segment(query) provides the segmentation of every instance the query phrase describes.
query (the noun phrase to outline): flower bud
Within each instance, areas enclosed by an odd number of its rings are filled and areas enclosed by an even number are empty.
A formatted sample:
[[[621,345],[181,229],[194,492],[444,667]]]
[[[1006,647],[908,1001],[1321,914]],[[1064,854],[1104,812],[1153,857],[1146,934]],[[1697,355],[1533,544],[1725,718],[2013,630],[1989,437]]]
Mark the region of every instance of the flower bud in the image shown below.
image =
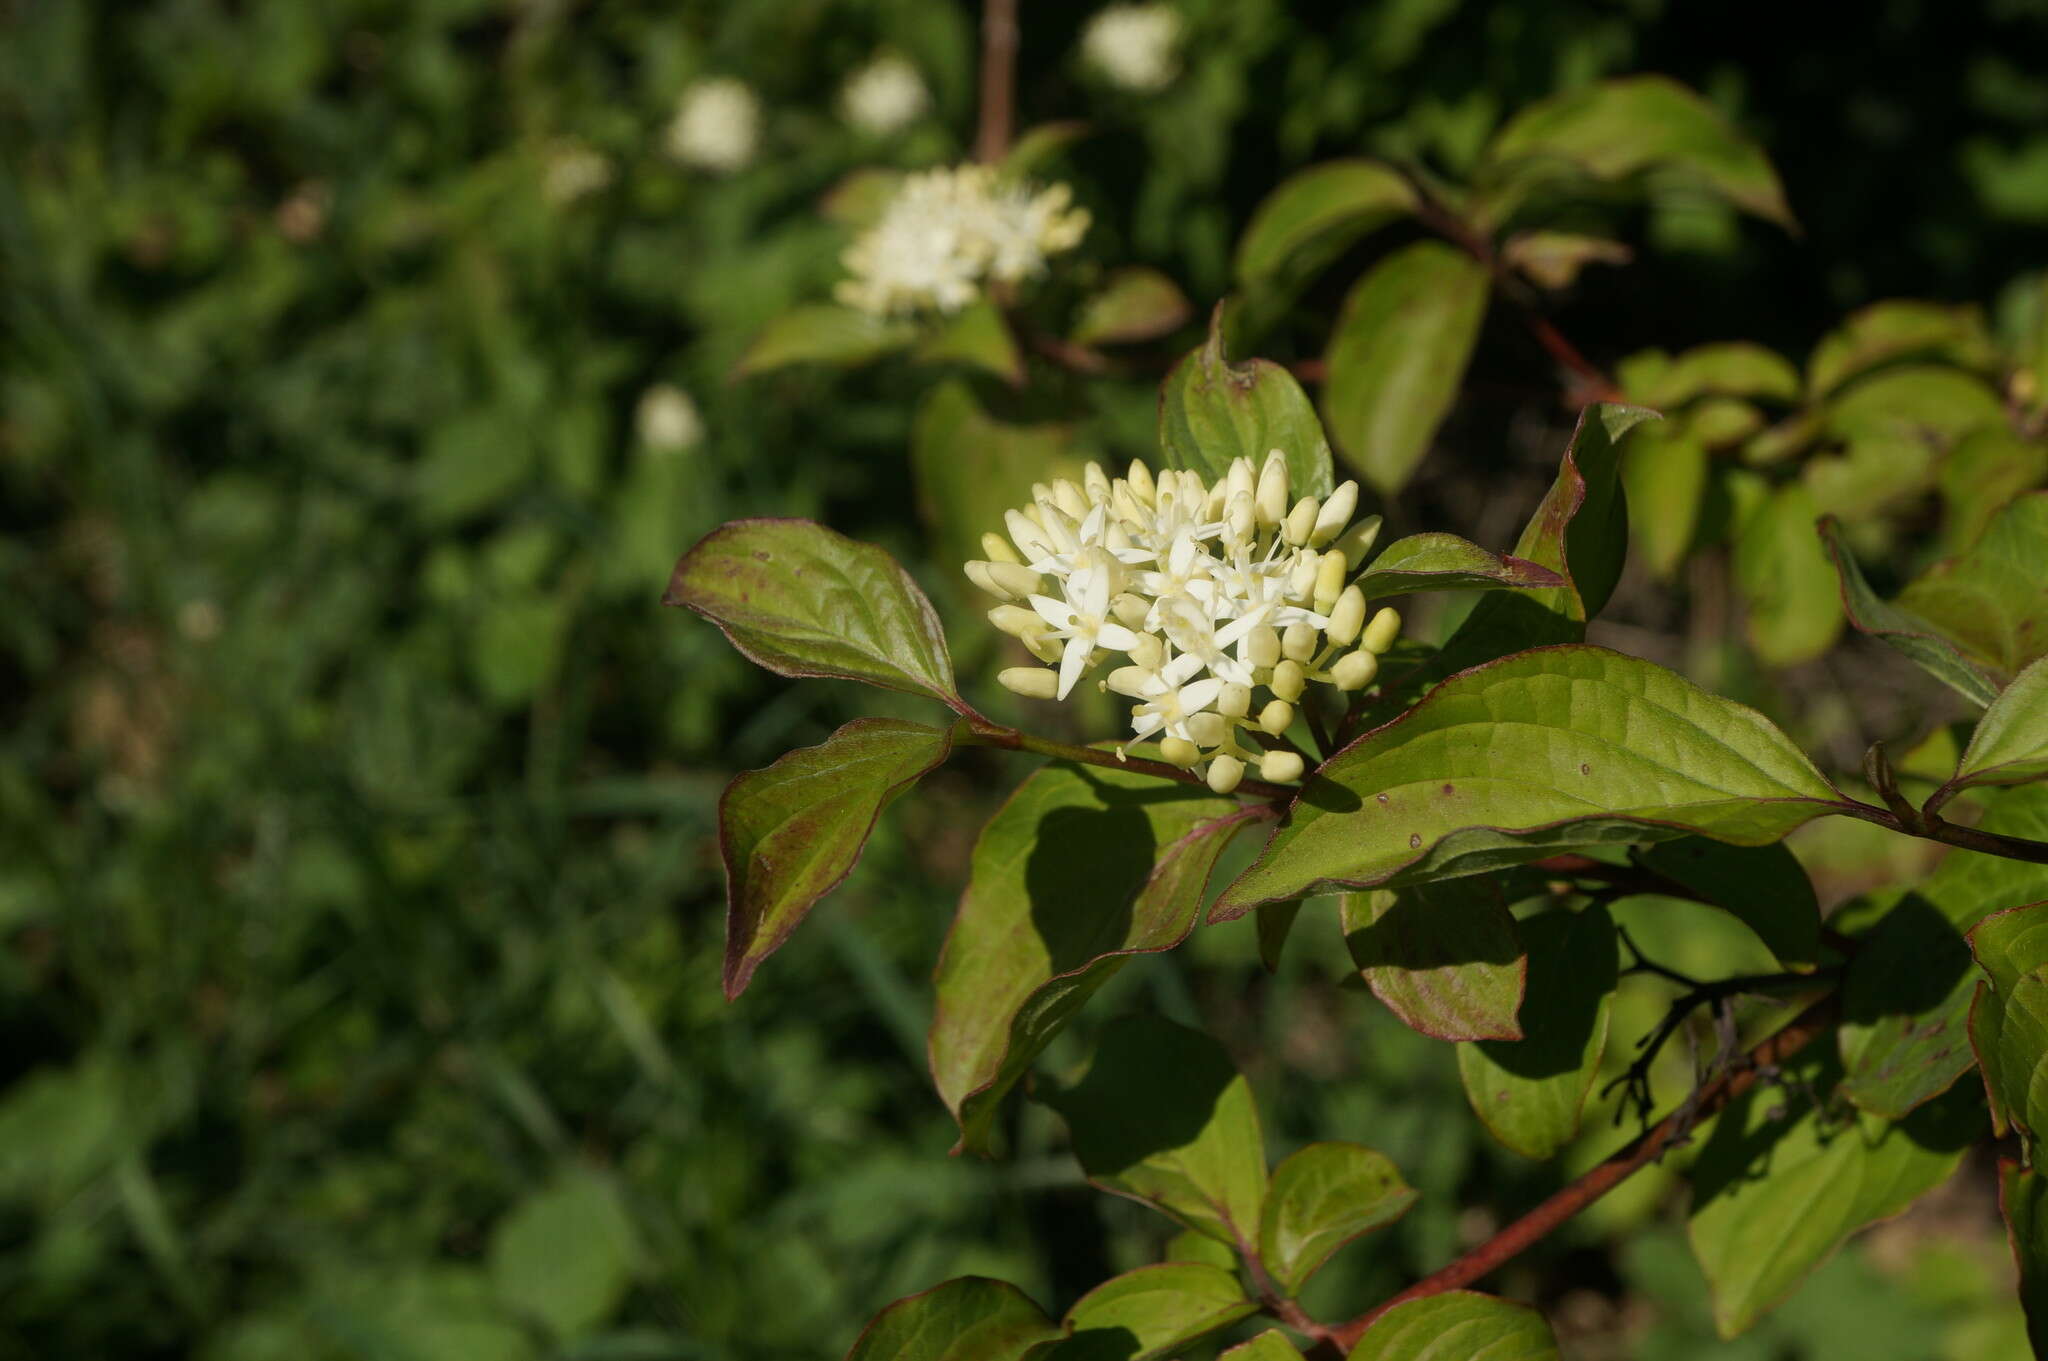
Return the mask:
[[[1270,625],[1259,625],[1251,630],[1244,638],[1242,658],[1247,664],[1258,669],[1270,668],[1280,661],[1282,653],[1280,636]]]
[[[1059,678],[1057,673],[1041,667],[1011,667],[999,672],[997,678],[999,684],[1019,695],[1029,698],[1048,700],[1053,699],[1057,691]]]
[[[1296,622],[1288,625],[1282,637],[1282,651],[1286,658],[1305,663],[1315,655],[1318,641],[1318,630],[1304,622]]]
[[[1340,647],[1347,646],[1356,639],[1365,622],[1367,603],[1361,588],[1355,584],[1344,589],[1330,614],[1326,632],[1330,642]]]
[[[1362,566],[1376,541],[1382,525],[1381,517],[1375,515],[1367,517],[1354,524],[1337,539],[1334,547],[1344,553],[1349,563]]]
[[[1339,551],[1333,550],[1322,555],[1318,561],[1318,575],[1314,599],[1314,606],[1317,613],[1326,614],[1333,608],[1344,587],[1347,570],[1347,556]]]
[[[1282,734],[1292,725],[1294,718],[1294,708],[1292,704],[1277,699],[1268,703],[1261,711],[1259,717],[1259,726],[1268,733],[1276,736]]]
[[[1262,528],[1280,524],[1288,515],[1288,475],[1284,453],[1276,449],[1270,452],[1260,473],[1255,492],[1255,499],[1258,521]]]
[[[1230,726],[1227,719],[1221,714],[1211,711],[1204,711],[1188,716],[1185,726],[1190,740],[1203,749],[1212,749],[1223,744],[1229,736]]]
[[[1005,525],[1011,538],[1024,560],[1028,561],[1054,555],[1055,550],[1051,541],[1037,522],[1020,509],[1011,509],[1005,511]]]
[[[986,575],[997,589],[994,593],[1021,599],[1037,592],[1042,584],[1041,575],[1020,564],[997,562],[984,563]]]
[[[1331,669],[1331,678],[1339,689],[1346,691],[1360,690],[1372,682],[1378,671],[1378,658],[1371,652],[1360,650],[1350,653],[1339,659]]]
[[[1120,623],[1133,630],[1142,629],[1150,608],[1149,601],[1127,592],[1114,597],[1110,605],[1111,612]]]
[[[1016,599],[1015,594],[1002,589],[990,576],[988,570],[991,564],[980,560],[970,560],[963,564],[963,572],[974,586],[984,592],[1006,601]]]
[[[1127,653],[1133,664],[1156,672],[1164,663],[1164,645],[1156,634],[1140,633]]]
[[[1133,492],[1127,483],[1120,483],[1111,491],[1110,507],[1120,522],[1136,526],[1147,524],[1150,514],[1150,507]]]
[[[1107,500],[1111,493],[1111,482],[1101,465],[1094,460],[1090,460],[1084,465],[1083,478],[1083,486],[1089,501],[1093,503]]]
[[[1226,754],[1217,756],[1211,761],[1207,774],[1207,784],[1217,795],[1227,795],[1236,789],[1244,774],[1244,763],[1236,758]]]
[[[984,532],[981,536],[981,544],[985,557],[989,560],[999,562],[1016,563],[1021,561],[1016,550],[1008,540],[992,532]]]
[[[1200,759],[1201,752],[1192,742],[1180,737],[1167,737],[1160,744],[1160,757],[1171,764],[1185,768],[1191,766]]]
[[[1374,616],[1365,629],[1361,646],[1373,654],[1383,654],[1391,648],[1399,635],[1402,621],[1398,611],[1391,607],[1383,607]]]
[[[1050,664],[1058,664],[1063,658],[1063,648],[1060,641],[1049,636],[1043,629],[1022,635],[1021,641],[1027,650],[1039,661]]]
[[[1148,687],[1155,678],[1155,672],[1141,666],[1129,665],[1113,669],[1103,682],[1109,690],[1131,698],[1144,699],[1148,697]]]
[[[1288,579],[1287,594],[1291,600],[1306,602],[1312,599],[1319,569],[1319,555],[1314,549],[1301,549],[1297,555]]]
[[[1240,495],[1254,499],[1257,487],[1256,471],[1249,457],[1240,456],[1232,461],[1225,480],[1227,502],[1234,502]]]
[[[1124,478],[1131,492],[1139,501],[1148,506],[1154,505],[1156,489],[1154,479],[1148,467],[1141,461],[1133,460]]]
[[[1225,683],[1215,702],[1217,711],[1223,715],[1233,718],[1242,718],[1248,714],[1251,695],[1251,690],[1249,686],[1237,683]]]
[[[1298,547],[1306,544],[1312,532],[1318,509],[1317,499],[1312,496],[1304,496],[1287,516],[1282,526],[1282,537],[1287,544]]]
[[[1089,501],[1078,486],[1070,480],[1062,478],[1054,482],[1052,489],[1054,502],[1061,510],[1078,522],[1086,518],[1090,508]]]
[[[1347,480],[1336,488],[1320,508],[1308,538],[1310,545],[1320,548],[1335,539],[1350,522],[1356,509],[1358,498],[1358,484],[1353,480]]]
[[[987,616],[991,623],[999,630],[1014,637],[1025,639],[1044,630],[1046,626],[1044,621],[1034,610],[1011,604],[1004,604],[989,610]]]
[[[1228,500],[1226,513],[1229,536],[1242,541],[1249,541],[1257,526],[1256,506],[1252,495],[1247,492],[1233,494]]]
[[[1297,661],[1290,659],[1279,662],[1274,668],[1268,687],[1279,699],[1291,703],[1297,701],[1305,689],[1306,675],[1303,665]]]
[[[1291,751],[1272,751],[1265,754],[1260,763],[1260,775],[1265,780],[1278,783],[1290,783],[1300,778],[1305,768],[1304,760],[1299,754]]]

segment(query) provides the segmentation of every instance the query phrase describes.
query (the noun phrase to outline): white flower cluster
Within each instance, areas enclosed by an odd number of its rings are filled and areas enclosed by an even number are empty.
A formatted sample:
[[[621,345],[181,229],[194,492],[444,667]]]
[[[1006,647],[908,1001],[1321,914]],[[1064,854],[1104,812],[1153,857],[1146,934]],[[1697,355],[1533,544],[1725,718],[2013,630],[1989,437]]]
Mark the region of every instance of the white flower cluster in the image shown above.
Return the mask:
[[[638,438],[651,452],[669,454],[683,452],[699,443],[706,431],[698,408],[687,392],[670,383],[656,383],[644,391],[637,405],[635,422]]]
[[[976,299],[986,281],[1015,282],[1043,273],[1047,257],[1071,249],[1084,236],[1090,221],[1087,211],[1071,206],[1071,191],[1063,184],[1040,189],[1003,179],[991,166],[965,165],[908,175],[877,220],[845,251],[844,262],[852,277],[839,283],[836,295],[846,305],[881,316],[931,309],[952,313]]]
[[[841,93],[841,105],[847,120],[860,130],[880,137],[903,129],[924,114],[929,104],[929,94],[916,66],[900,55],[884,52],[847,79]]]
[[[1170,84],[1179,72],[1178,50],[1183,30],[1182,16],[1172,5],[1161,3],[1111,5],[1098,13],[1085,31],[1082,48],[1084,58],[1118,86],[1139,93],[1155,93]]]
[[[730,77],[714,77],[696,82],[683,91],[664,137],[668,155],[685,164],[721,173],[730,173],[744,168],[753,159],[758,145],[761,110],[758,97],[746,83]]]
[[[968,579],[1002,601],[988,617],[1053,669],[1010,667],[997,679],[1025,697],[1064,699],[1090,670],[1113,653],[1129,659],[1108,674],[1102,688],[1133,699],[1132,730],[1139,739],[1158,738],[1164,760],[1201,771],[1218,794],[1234,790],[1252,761],[1267,780],[1291,781],[1303,774],[1302,756],[1238,739],[1254,730],[1276,737],[1288,731],[1307,684],[1317,680],[1351,692],[1369,686],[1402,624],[1396,611],[1385,607],[1370,618],[1360,586],[1347,583],[1378,535],[1379,516],[1352,523],[1358,484],[1347,480],[1323,502],[1310,495],[1290,503],[1286,458],[1274,449],[1260,468],[1240,457],[1214,487],[1190,470],[1152,473],[1138,461],[1118,480],[1090,462],[1080,485],[1066,479],[1035,487],[1033,505],[1005,513],[1008,536],[984,534],[985,559],[966,563]]]

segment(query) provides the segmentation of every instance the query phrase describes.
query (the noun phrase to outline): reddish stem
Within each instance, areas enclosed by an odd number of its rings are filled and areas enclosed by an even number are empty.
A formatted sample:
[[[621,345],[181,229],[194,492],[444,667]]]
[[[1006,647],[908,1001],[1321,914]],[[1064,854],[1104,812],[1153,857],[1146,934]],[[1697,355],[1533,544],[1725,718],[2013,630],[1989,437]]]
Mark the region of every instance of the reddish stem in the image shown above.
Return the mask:
[[[981,100],[976,145],[976,159],[991,164],[1001,160],[1009,149],[1013,133],[1014,111],[1015,62],[1018,41],[1017,0],[984,0],[982,28],[983,44],[980,71]]]

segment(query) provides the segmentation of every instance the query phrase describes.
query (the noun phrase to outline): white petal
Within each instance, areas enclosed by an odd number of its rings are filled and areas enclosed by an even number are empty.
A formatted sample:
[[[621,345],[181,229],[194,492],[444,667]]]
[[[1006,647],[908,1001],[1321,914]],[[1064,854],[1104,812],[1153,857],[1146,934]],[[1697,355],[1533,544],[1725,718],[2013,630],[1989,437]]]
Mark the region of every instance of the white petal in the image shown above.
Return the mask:
[[[1110,621],[1105,621],[1095,632],[1095,639],[1098,646],[1126,652],[1137,643],[1137,635],[1123,625]]]
[[[1056,698],[1062,700],[1066,698],[1085,671],[1089,656],[1093,649],[1091,641],[1078,637],[1068,641],[1062,654]]]
[[[1028,597],[1028,602],[1041,618],[1055,628],[1064,630],[1071,628],[1074,621],[1074,611],[1067,603],[1041,595],[1034,594]]]

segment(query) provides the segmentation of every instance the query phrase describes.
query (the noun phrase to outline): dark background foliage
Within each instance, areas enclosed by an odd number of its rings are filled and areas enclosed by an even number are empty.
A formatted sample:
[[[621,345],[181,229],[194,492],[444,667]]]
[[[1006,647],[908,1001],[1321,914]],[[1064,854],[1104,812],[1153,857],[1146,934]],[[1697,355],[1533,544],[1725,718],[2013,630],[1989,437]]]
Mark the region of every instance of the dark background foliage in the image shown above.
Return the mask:
[[[1088,1191],[1041,1107],[1017,1109],[1003,1162],[948,1161],[952,1130],[923,1073],[928,977],[980,807],[1022,767],[980,752],[894,811],[857,874],[735,1007],[718,999],[721,881],[709,835],[721,783],[873,705],[835,685],[787,686],[747,667],[710,628],[655,607],[673,556],[724,518],[808,514],[891,547],[939,590],[953,569],[926,554],[904,453],[923,376],[903,365],[725,381],[765,319],[830,287],[845,234],[816,213],[819,195],[861,164],[922,165],[963,155],[972,128],[975,14],[924,0],[607,3],[4,0],[0,7],[0,1050],[0,1357],[836,1357],[882,1303],[951,1274],[1004,1275],[1056,1308],[1109,1272],[1157,1257],[1164,1224]],[[1088,5],[1027,4],[1019,78],[1021,123],[1082,116],[1097,128],[1062,167],[1098,220],[1085,254],[1165,268],[1202,307],[1227,289],[1230,243],[1284,172],[1330,155],[1381,151],[1459,172],[1504,115],[1544,94],[1613,73],[1663,71],[1702,91],[1769,148],[1805,230],[1795,237],[1703,204],[1620,209],[1637,263],[1589,273],[1555,315],[1594,359],[1741,336],[1799,355],[1853,306],[1891,296],[1985,303],[2038,258],[2048,207],[2048,6],[1885,2],[1851,14],[1785,7],[1406,0],[1352,7],[1190,0],[1187,71],[1157,97],[1110,91],[1074,57]],[[1318,1284],[1338,1309],[1387,1293],[1561,1177],[1485,1144],[1446,1055],[1337,983],[1322,957],[1265,978],[1242,922],[1127,970],[1094,1014],[1142,1002],[1217,1030],[1255,1075],[1278,1151],[1311,1136],[1368,1139],[1427,1194],[1398,1231],[1342,1259]],[[1518,1268],[1510,1288],[1551,1303],[1574,1356],[1984,1358],[2014,1354],[1994,1222],[1942,1204],[1837,1260],[1760,1332],[1721,1349],[1654,1177]],[[1533,343],[1498,321],[1406,515],[1498,544],[1527,511],[1567,419]],[[682,170],[662,154],[662,129],[689,80],[722,72],[753,83],[766,106],[762,157],[729,178]],[[933,114],[888,140],[845,127],[832,102],[840,80],[881,46],[909,55],[933,92]],[[1150,389],[1050,379],[985,401],[1022,417],[1092,410],[1097,445],[1125,457],[1150,441]],[[636,435],[635,405],[654,382],[692,393],[707,433],[677,452]],[[1677,958],[1738,959],[1741,946],[1691,918],[1640,923]],[[570,140],[608,160],[609,183],[564,203],[542,189]],[[1617,1036],[1648,1027],[1656,1005],[1624,996]],[[1086,1025],[1052,1053],[1054,1073],[1086,1055]],[[1671,602],[1649,600],[1624,622],[1663,629]],[[1319,347],[1305,322],[1273,343]]]

